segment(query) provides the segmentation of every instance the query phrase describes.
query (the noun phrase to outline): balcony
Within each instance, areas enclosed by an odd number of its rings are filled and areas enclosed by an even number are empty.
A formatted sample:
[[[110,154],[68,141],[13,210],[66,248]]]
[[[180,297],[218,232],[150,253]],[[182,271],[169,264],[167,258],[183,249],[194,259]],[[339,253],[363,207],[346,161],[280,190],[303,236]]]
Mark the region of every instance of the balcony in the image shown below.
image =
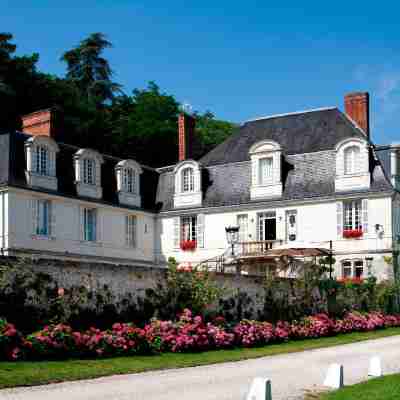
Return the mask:
[[[238,254],[243,257],[244,256],[257,256],[266,254],[270,250],[274,249],[283,244],[283,240],[267,240],[265,241],[258,241],[242,242],[238,244]]]

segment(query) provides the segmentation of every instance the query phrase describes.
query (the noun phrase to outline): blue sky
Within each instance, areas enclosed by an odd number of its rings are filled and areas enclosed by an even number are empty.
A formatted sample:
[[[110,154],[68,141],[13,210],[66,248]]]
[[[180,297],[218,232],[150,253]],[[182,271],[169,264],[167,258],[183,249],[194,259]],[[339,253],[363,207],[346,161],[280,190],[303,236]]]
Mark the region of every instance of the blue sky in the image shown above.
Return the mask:
[[[343,109],[343,95],[349,91],[368,90],[372,97],[371,112],[372,135],[377,143],[400,141],[398,122],[400,107],[400,33],[398,18],[400,7],[396,2],[346,1],[325,2],[318,0],[274,2],[283,4],[271,6],[269,1],[204,0],[200,1],[132,1],[124,0],[16,1],[0,0],[0,30],[14,33],[19,54],[36,52],[40,54],[40,68],[46,72],[64,75],[65,67],[59,60],[61,54],[92,32],[102,31],[115,46],[106,53],[115,72],[115,80],[123,84],[126,92],[146,86],[147,81],[153,80],[166,92],[174,94],[179,101],[190,103],[196,111],[212,110],[217,117],[237,122],[261,116],[327,106],[338,106]]]

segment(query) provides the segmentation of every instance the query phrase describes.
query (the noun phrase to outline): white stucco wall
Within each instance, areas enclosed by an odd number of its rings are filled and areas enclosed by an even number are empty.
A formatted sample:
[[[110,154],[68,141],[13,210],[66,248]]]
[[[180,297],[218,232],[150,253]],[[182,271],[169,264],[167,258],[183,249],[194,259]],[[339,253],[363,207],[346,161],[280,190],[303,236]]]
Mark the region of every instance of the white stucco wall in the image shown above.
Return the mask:
[[[320,247],[328,249],[330,239],[333,243],[333,247],[338,263],[338,269],[341,270],[339,262],[345,259],[364,259],[369,255],[374,257],[373,266],[381,264],[380,260],[384,254],[390,255],[392,243],[392,224],[391,207],[392,201],[390,197],[370,198],[368,202],[368,222],[369,226],[368,233],[359,239],[346,239],[337,235],[337,201],[323,202],[272,208],[246,209],[242,207],[236,211],[221,212],[208,210],[201,211],[204,215],[204,248],[199,248],[194,251],[184,251],[174,248],[174,217],[162,214],[158,219],[158,232],[160,239],[157,255],[161,262],[173,256],[179,262],[187,262],[196,263],[222,254],[228,247],[225,232],[225,227],[231,225],[237,225],[237,216],[241,214],[248,214],[248,225],[249,241],[257,241],[257,214],[262,212],[275,211],[277,222],[277,239],[286,240],[286,210],[297,210],[297,240],[289,243],[289,247]],[[375,231],[375,223],[383,226],[383,236],[379,238]],[[381,274],[383,266],[379,266],[377,273]],[[378,257],[374,254],[382,254]]]
[[[78,254],[84,256],[92,256],[125,260],[138,260],[150,262],[154,262],[154,216],[148,213],[103,205],[97,205],[91,202],[86,203],[82,201],[15,189],[9,193],[9,201],[11,206],[9,212],[9,242],[7,248],[23,250],[38,250],[46,252]],[[52,212],[55,217],[51,239],[39,238],[33,234],[33,221],[31,200],[40,198],[52,201]],[[81,241],[80,225],[80,207],[97,208],[98,237],[96,243]],[[125,235],[125,215],[137,215],[137,237],[136,248],[130,248],[126,246]]]
[[[0,191],[0,250],[3,251],[8,247],[8,208],[8,195],[7,191]]]

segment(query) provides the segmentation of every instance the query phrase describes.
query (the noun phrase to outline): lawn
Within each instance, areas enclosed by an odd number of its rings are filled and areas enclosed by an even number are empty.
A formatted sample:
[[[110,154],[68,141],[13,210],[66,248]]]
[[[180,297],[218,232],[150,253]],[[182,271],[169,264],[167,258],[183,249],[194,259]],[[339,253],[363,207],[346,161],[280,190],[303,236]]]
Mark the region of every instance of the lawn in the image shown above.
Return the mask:
[[[321,395],[320,400],[398,400],[400,397],[400,374],[393,375],[390,375],[380,378],[373,379],[366,382],[346,387],[342,389]]]
[[[368,332],[358,332],[323,338],[289,342],[280,344],[275,344],[257,348],[237,348],[229,350],[218,350],[200,353],[168,353],[151,356],[140,356],[113,358],[106,359],[28,362],[0,362],[0,388],[45,384],[48,383],[92,378],[118,374],[136,373],[144,371],[187,367],[232,361],[296,352],[357,342],[372,339],[376,339],[389,336],[400,335],[400,328],[390,328],[383,330]]]

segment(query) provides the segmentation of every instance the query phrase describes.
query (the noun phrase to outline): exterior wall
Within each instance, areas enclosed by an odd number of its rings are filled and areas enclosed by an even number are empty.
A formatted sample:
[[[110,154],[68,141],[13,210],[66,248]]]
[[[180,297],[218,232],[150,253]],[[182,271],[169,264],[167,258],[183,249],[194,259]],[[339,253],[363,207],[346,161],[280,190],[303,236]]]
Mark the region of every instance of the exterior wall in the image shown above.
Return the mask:
[[[9,191],[9,200],[12,205],[10,209],[9,233],[10,239],[8,244],[9,254],[16,250],[20,251],[31,250],[59,256],[73,257],[78,255],[82,257],[99,257],[105,260],[121,260],[121,262],[135,262],[154,263],[154,218],[152,214],[103,205],[85,202],[74,199],[70,199],[33,192],[14,189]],[[52,201],[52,214],[55,218],[52,227],[51,237],[45,238],[34,235],[34,224],[31,204],[33,199],[44,199]],[[81,239],[80,214],[81,207],[97,208],[98,237],[96,242],[86,242]],[[125,228],[125,215],[137,215],[137,224],[136,231],[137,235],[136,248],[130,248],[126,246]]]
[[[158,219],[158,234],[160,238],[160,246],[157,250],[159,262],[163,262],[172,256],[180,263],[197,263],[221,255],[228,250],[229,246],[226,240],[225,227],[232,225],[237,225],[237,216],[241,214],[248,214],[248,241],[257,241],[257,217],[258,213],[269,211],[275,211],[277,224],[277,241],[283,240],[283,246],[296,248],[307,247],[316,247],[329,249],[330,241],[332,240],[334,254],[337,261],[336,273],[339,277],[341,273],[340,261],[350,259],[364,259],[369,256],[374,257],[370,271],[382,278],[390,269],[383,260],[384,255],[391,256],[392,248],[392,200],[389,196],[380,198],[368,198],[368,232],[358,239],[346,239],[338,235],[337,228],[337,201],[332,201],[294,205],[269,209],[265,208],[253,209],[237,208],[237,211],[219,212],[212,210],[202,210],[204,217],[204,248],[199,248],[194,251],[183,251],[174,247],[174,218],[168,215],[162,216]],[[297,241],[286,242],[286,212],[290,210],[297,210]],[[375,230],[375,224],[383,225],[383,234],[378,235]],[[194,209],[193,214],[197,214]]]
[[[8,195],[7,191],[0,191],[0,249],[2,253],[8,246],[8,220],[9,222],[8,214],[9,216],[8,209],[9,211],[8,202]]]

